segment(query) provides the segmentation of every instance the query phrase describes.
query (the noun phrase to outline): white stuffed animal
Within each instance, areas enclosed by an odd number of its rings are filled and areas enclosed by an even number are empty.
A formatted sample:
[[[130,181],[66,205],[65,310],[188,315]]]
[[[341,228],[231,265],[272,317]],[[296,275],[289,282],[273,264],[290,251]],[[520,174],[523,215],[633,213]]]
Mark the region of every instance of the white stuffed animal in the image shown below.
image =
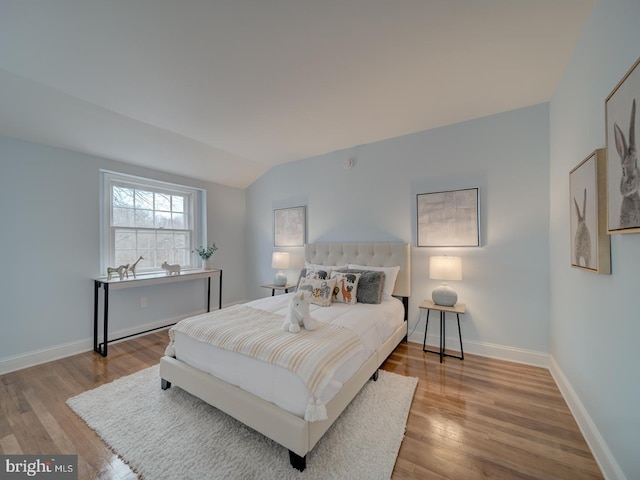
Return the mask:
[[[317,321],[310,315],[310,298],[303,292],[299,292],[294,295],[290,301],[284,323],[283,324],[283,330],[293,333],[296,333],[300,331],[300,325],[303,325],[306,330],[315,330],[318,325]]]

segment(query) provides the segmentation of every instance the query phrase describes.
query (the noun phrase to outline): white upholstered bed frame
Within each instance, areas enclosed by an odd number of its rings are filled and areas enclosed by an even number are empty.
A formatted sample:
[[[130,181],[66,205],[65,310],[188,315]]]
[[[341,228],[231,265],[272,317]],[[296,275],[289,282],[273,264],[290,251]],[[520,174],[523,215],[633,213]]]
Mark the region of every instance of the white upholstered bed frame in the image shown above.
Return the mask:
[[[410,245],[401,243],[319,243],[305,245],[305,258],[307,262],[322,265],[342,265],[350,263],[371,266],[400,266],[393,295],[402,298],[405,309],[405,322],[394,333],[359,369],[326,406],[328,418],[322,421],[309,422],[233,385],[171,357],[163,356],[159,364],[163,390],[174,384],[233,417],[288,449],[292,466],[303,471],[306,465],[306,455],[314,446],[371,377],[377,378],[377,371],[379,367],[407,335],[407,305],[411,290]]]

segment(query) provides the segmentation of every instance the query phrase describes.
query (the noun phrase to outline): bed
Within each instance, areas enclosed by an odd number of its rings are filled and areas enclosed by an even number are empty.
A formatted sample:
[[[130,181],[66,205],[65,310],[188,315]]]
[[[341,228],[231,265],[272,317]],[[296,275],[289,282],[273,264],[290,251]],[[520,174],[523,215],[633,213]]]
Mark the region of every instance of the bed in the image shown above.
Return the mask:
[[[356,333],[361,342],[361,348],[333,371],[330,379],[316,397],[299,378],[277,365],[271,365],[236,353],[205,346],[185,333],[172,332],[172,341],[166,355],[160,360],[160,376],[163,390],[175,385],[219,409],[288,449],[291,465],[298,470],[304,470],[308,453],[370,378],[377,379],[377,369],[407,335],[407,307],[411,289],[410,245],[400,243],[317,243],[305,245],[305,261],[316,268],[331,266],[399,267],[392,295],[386,295],[380,305],[357,304],[353,306],[335,303],[328,307],[312,305],[311,314],[323,324],[346,328]],[[290,298],[294,293],[261,299],[214,313],[222,315],[234,312],[238,315],[259,310],[280,317],[286,310]],[[381,317],[381,322],[375,326],[358,327],[357,316],[364,318]],[[312,399],[322,407],[321,417],[308,416]],[[185,326],[197,318],[183,320]],[[304,338],[299,334],[287,334],[294,338]]]

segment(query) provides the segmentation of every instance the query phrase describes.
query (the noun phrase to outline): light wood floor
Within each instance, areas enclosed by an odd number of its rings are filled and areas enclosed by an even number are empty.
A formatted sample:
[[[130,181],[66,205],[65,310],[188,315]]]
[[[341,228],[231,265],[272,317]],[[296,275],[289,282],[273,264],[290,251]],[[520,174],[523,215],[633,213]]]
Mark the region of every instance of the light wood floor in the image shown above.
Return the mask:
[[[420,378],[408,421],[407,430],[393,474],[393,479],[477,479],[484,478],[507,479],[598,479],[602,476],[575,422],[548,371],[541,369],[470,355],[463,361],[447,358],[441,366],[436,355],[423,353],[420,344],[403,343],[383,366],[384,370]],[[79,454],[79,479],[133,479],[138,477],[64,404],[69,397],[158,363],[167,342],[167,332],[158,332],[110,346],[108,359],[89,352],[13,373],[0,376],[0,454]]]

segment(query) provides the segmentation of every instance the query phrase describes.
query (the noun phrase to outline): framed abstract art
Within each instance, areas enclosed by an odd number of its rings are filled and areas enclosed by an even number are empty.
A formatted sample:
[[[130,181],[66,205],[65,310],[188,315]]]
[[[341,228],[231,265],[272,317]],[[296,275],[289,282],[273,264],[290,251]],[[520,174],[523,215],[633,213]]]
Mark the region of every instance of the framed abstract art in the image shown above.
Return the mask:
[[[274,209],[274,247],[293,247],[304,246],[306,240],[305,236],[306,228],[306,206],[299,206],[290,208]]]

